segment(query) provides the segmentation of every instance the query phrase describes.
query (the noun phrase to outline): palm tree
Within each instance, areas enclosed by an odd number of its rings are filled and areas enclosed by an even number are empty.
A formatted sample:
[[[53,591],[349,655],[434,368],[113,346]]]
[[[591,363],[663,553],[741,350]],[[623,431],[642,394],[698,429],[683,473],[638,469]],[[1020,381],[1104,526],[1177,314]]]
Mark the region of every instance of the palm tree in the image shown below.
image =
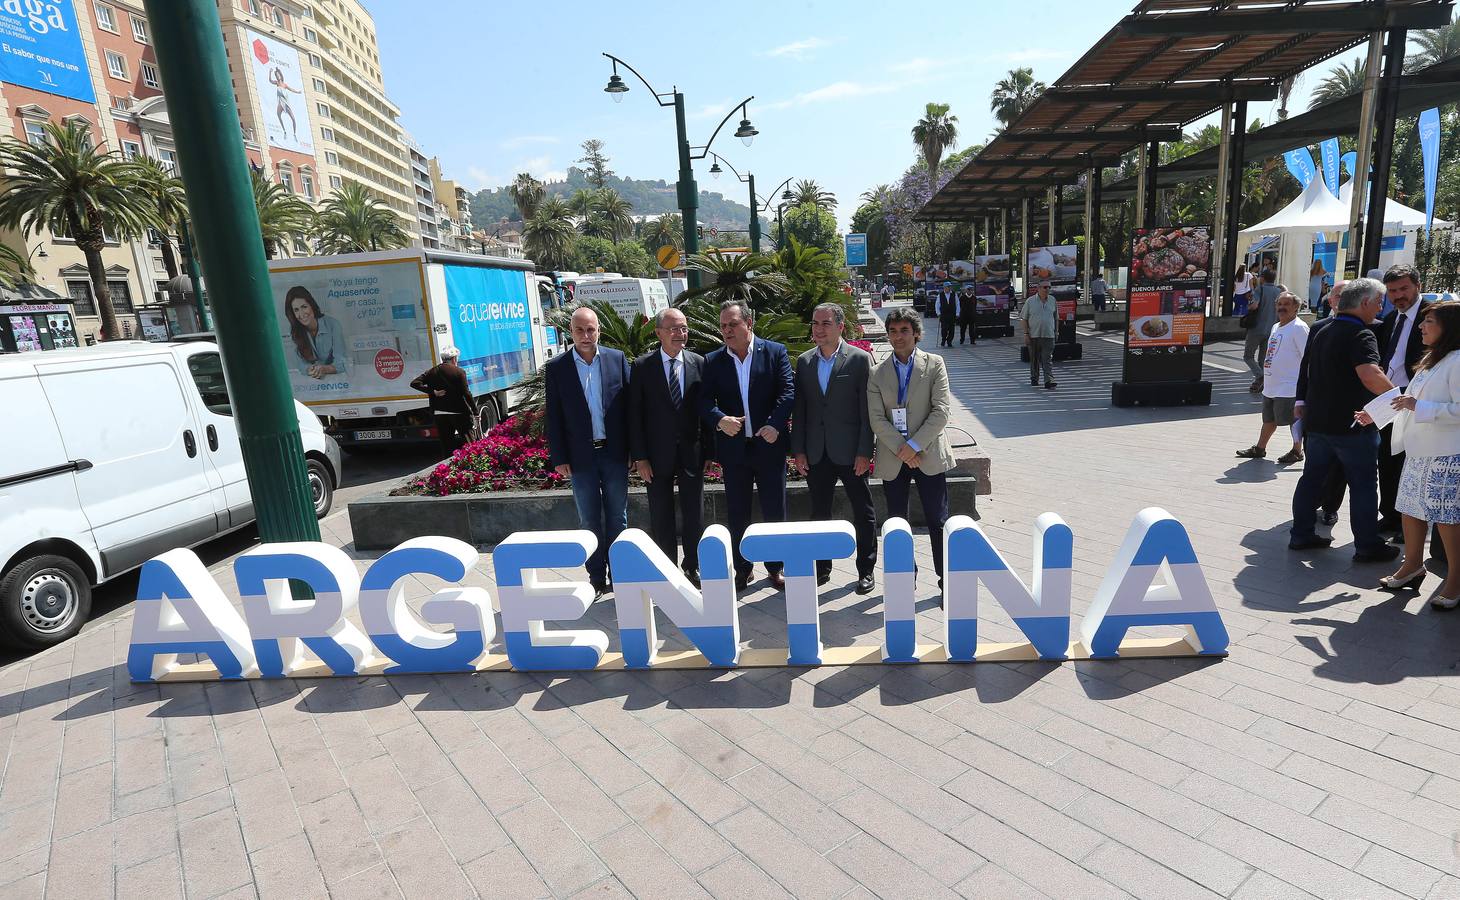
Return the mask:
[[[536,214],[524,225],[523,238],[525,252],[542,270],[555,270],[565,268],[573,247],[574,229],[571,215],[564,204],[556,198],[551,198],[539,206]]]
[[[1341,63],[1333,67],[1311,95],[1309,108],[1312,109],[1324,104],[1363,91],[1366,74],[1366,64],[1361,56],[1347,65]]]
[[[52,234],[71,236],[85,257],[105,339],[118,339],[121,335],[107,282],[101,253],[108,237],[131,240],[157,223],[157,214],[139,168],[116,152],[101,151],[92,144],[89,125],[73,120],[62,126],[50,122],[45,125],[46,140],[38,146],[13,138],[0,139],[0,166],[7,170],[0,192],[0,227],[19,228],[24,238],[47,228]]]
[[[652,254],[662,247],[667,246],[681,247],[683,240],[683,229],[681,217],[677,214],[664,214],[648,222],[645,228],[643,236],[643,242],[647,250]]]
[[[545,189],[542,183],[537,180],[529,173],[524,172],[517,175],[509,187],[508,192],[517,208],[522,221],[526,222],[535,214],[545,195]]]
[[[364,252],[402,247],[409,241],[395,213],[378,198],[357,182],[348,182],[325,201],[319,214],[317,228],[318,250],[325,254]]]
[[[876,203],[885,207],[888,205],[887,200],[895,189],[890,184],[882,183],[862,192],[859,199],[864,203]]]
[[[0,244],[0,287],[13,288],[22,283],[31,283],[35,273],[29,258],[17,250],[8,245]]]
[[[997,82],[991,96],[990,108],[1005,129],[1013,124],[1046,89],[1045,83],[1035,80],[1030,66],[1008,70],[1007,76]]]
[[[815,180],[803,179],[796,182],[792,190],[794,200],[788,205],[797,206],[809,204],[828,211],[834,211],[838,201],[832,193],[821,188]]]
[[[595,192],[587,189],[579,189],[573,193],[567,202],[567,206],[580,221],[585,221],[592,215],[596,208]]]
[[[156,230],[160,236],[165,269],[170,279],[178,276],[180,270],[174,253],[170,236],[186,226],[189,215],[186,195],[181,180],[174,175],[171,169],[155,159],[139,156],[132,160],[143,180],[145,189],[157,214]]]
[[[280,244],[286,241],[309,236],[314,230],[316,214],[306,202],[269,179],[259,169],[252,169],[251,173],[253,193],[258,214],[266,258],[273,259]]]
[[[634,222],[632,215],[633,205],[612,188],[603,188],[595,193],[596,211],[603,219],[608,229],[610,238],[616,243],[620,240],[629,236],[633,232]]]
[[[1427,67],[1460,55],[1460,16],[1448,26],[1417,31],[1411,34],[1410,38],[1420,47],[1420,52],[1406,60],[1406,69],[1412,71]]]
[[[752,253],[727,255],[717,250],[689,255],[687,267],[710,276],[701,287],[682,292],[676,300],[677,307],[701,297],[716,305],[728,300],[738,300],[746,303],[753,309],[761,309],[785,297],[791,287],[789,279],[775,270],[775,258],[769,255]]]
[[[957,136],[957,118],[949,114],[950,105],[930,102],[925,105],[925,114],[914,126],[911,133],[913,141],[919,148],[927,165],[930,177],[930,183],[935,191],[938,186],[938,171],[939,163],[945,150],[956,146]]]

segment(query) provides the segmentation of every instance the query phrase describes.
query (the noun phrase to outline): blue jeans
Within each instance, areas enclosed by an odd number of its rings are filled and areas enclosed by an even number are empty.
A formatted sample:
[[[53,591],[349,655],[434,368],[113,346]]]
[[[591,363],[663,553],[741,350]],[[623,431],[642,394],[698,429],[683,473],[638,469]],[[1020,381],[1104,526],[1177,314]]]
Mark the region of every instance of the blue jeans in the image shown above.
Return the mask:
[[[572,488],[581,528],[592,532],[598,539],[598,547],[585,563],[591,582],[596,585],[606,585],[608,547],[626,527],[627,514],[626,509],[628,482],[627,461],[612,458],[604,449],[594,450],[594,468],[588,471],[574,469],[571,476]]]
[[[1379,550],[1385,545],[1378,533],[1378,479],[1377,474],[1379,435],[1374,429],[1356,430],[1349,434],[1306,433],[1304,470],[1296,487],[1293,500],[1293,523],[1290,533],[1292,542],[1315,538],[1316,513],[1325,493],[1325,482],[1334,463],[1341,467],[1349,489],[1351,527],[1355,537],[1355,550],[1363,552]]]

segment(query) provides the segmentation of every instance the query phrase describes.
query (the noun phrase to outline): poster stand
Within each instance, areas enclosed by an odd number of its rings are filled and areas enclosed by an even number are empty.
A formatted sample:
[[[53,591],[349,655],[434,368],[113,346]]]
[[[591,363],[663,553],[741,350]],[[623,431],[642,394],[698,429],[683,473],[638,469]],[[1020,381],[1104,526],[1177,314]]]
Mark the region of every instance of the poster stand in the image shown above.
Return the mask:
[[[1052,351],[1052,360],[1059,361],[1083,358],[1083,347],[1078,341],[1076,313],[1080,293],[1079,280],[1079,249],[1075,244],[1050,247],[1033,247],[1028,257],[1030,271],[1026,273],[1025,294],[1026,301],[1040,279],[1049,279],[1051,286],[1051,295],[1058,303],[1056,338]],[[1020,345],[1020,363],[1029,363],[1029,351],[1027,346]]]
[[[1010,281],[1011,262],[1008,254],[975,256],[972,260],[954,260],[948,264],[947,276],[961,285],[972,282],[975,293],[974,327],[978,338],[1013,336],[1015,332],[1011,324],[1010,311],[1012,292]]]
[[[1130,271],[1121,382],[1112,383],[1112,406],[1150,405],[1155,406],[1210,405],[1212,383],[1201,379],[1206,310],[1210,294],[1209,268],[1211,257],[1210,230],[1207,226],[1136,229]]]

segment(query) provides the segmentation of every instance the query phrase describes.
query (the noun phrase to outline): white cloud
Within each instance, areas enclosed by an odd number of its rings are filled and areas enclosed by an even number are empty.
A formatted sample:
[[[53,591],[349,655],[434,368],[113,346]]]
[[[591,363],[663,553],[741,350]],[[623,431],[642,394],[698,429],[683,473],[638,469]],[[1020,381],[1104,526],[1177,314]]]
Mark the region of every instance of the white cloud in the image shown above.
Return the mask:
[[[472,191],[498,187],[506,183],[507,179],[490,173],[478,166],[468,166],[465,180]]]
[[[892,73],[912,79],[919,79],[928,77],[938,72],[946,70],[962,62],[961,60],[945,58],[916,57],[888,65],[887,70]]]
[[[790,99],[761,104],[762,108],[774,110],[825,102],[843,100],[866,96],[885,94],[900,89],[906,83],[886,82],[874,84],[846,80],[836,82],[796,95]]]
[[[498,144],[503,149],[515,149],[534,144],[555,144],[560,142],[560,137],[549,135],[520,135],[503,140]]]
[[[825,38],[817,37],[810,37],[773,48],[762,53],[762,55],[773,57],[782,57],[799,60],[806,58],[811,51],[827,46],[831,42]]]
[[[723,116],[730,110],[730,101],[726,100],[704,105],[698,110],[690,115],[692,119],[711,119]]]

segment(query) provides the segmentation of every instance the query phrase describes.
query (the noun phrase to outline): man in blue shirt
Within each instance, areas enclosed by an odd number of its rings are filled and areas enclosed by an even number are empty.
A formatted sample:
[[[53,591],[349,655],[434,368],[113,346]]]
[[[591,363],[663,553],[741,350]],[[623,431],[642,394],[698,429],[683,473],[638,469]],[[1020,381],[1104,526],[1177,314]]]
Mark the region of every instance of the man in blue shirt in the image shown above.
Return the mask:
[[[625,528],[629,460],[627,436],[627,419],[629,371],[626,355],[617,349],[598,347],[599,319],[591,308],[579,307],[571,317],[572,350],[554,358],[545,365],[546,404],[549,462],[560,475],[570,479],[582,529],[595,533],[599,546],[585,564],[597,599],[608,591],[607,548]]]

